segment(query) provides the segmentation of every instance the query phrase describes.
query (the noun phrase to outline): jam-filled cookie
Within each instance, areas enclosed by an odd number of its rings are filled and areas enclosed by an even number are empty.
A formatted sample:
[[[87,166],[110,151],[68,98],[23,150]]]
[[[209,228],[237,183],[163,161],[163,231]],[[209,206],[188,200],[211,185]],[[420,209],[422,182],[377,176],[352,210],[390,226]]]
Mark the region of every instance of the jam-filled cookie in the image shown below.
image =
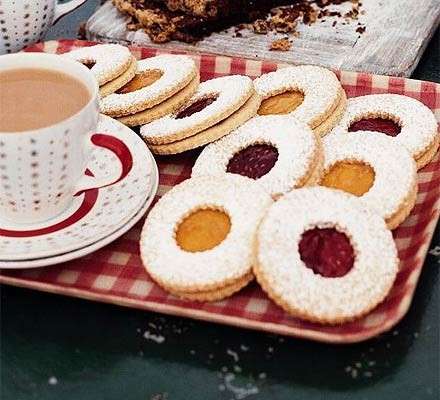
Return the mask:
[[[253,118],[229,135],[211,144],[204,149],[198,158],[192,170],[192,177],[205,175],[220,176],[227,174],[238,174],[251,178],[275,198],[295,188],[317,183],[321,176],[323,161],[323,154],[320,140],[314,132],[306,125],[289,116],[272,115],[274,116],[261,116]]]
[[[384,218],[389,229],[394,229],[403,222],[410,213],[416,202],[417,190],[417,165],[407,150],[390,138],[385,136],[380,136],[372,132],[359,132],[359,138],[351,135],[329,135],[323,139],[324,151],[324,170],[320,184],[324,186],[345,191],[358,197],[367,206],[371,208]]]
[[[101,97],[104,97],[116,91],[122,87],[134,77],[137,69],[137,61],[131,54],[128,48],[117,44],[101,44],[93,46],[80,48],[64,54],[67,57],[72,58],[82,63],[88,67],[95,76],[97,80]]]
[[[141,135],[155,154],[173,154],[178,153],[201,146],[223,137],[255,115],[260,103],[260,98],[255,92],[251,79],[245,76],[233,75],[214,79],[201,83],[196,93],[185,105],[173,113],[145,125],[141,129]]]
[[[162,197],[148,215],[142,232],[140,246],[142,259],[145,267],[153,279],[166,290],[182,298],[203,301],[214,301],[228,296],[244,287],[253,277],[252,272],[255,256],[254,250],[257,227],[264,213],[272,202],[271,197],[248,178],[235,175],[221,177],[199,177],[187,180],[176,186]]]
[[[349,99],[346,111],[338,125],[334,128],[333,133],[340,134],[352,133],[354,135],[362,135],[357,131],[369,131],[382,132],[391,137],[400,144],[406,147],[416,161],[419,170],[430,162],[438,150],[440,139],[436,118],[431,110],[419,101],[410,97],[396,94],[373,94]]]
[[[182,55],[172,55],[164,54],[139,61],[136,76],[116,92],[102,99],[100,104],[101,112],[112,117],[118,117],[120,121],[132,126],[150,121],[174,110],[186,102],[192,95],[198,87],[199,79],[198,71],[195,63],[190,57]]]
[[[314,322],[336,324],[355,319],[367,313],[384,300],[393,285],[398,269],[399,262],[396,247],[391,232],[387,229],[383,219],[372,210],[359,203],[355,197],[340,191],[319,187],[296,189],[283,197],[270,207],[259,228],[257,239],[257,261],[254,270],[258,281],[271,298],[286,311],[297,317]]]
[[[345,92],[335,74],[327,69],[315,66],[298,66],[284,68],[262,75],[254,81],[256,90],[263,100],[258,111],[258,115],[279,114],[291,114],[301,121],[309,125],[317,134],[324,136],[339,122],[345,110],[347,100]]]

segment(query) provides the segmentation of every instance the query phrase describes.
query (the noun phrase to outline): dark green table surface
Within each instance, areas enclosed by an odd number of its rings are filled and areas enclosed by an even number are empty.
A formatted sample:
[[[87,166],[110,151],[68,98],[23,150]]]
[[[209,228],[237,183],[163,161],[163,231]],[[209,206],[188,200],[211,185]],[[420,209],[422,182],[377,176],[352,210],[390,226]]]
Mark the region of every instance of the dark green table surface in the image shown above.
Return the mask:
[[[62,400],[123,400],[262,399],[383,399],[416,400],[440,398],[439,379],[439,311],[440,230],[438,226],[410,311],[402,322],[392,331],[368,342],[347,346],[332,346],[160,315],[152,313],[41,293],[5,286],[1,286],[0,399],[5,400],[47,399]],[[414,77],[440,82],[439,36],[438,32],[430,44]],[[79,22],[88,17],[99,0],[90,0],[87,4],[66,18],[50,32],[49,38],[73,37]],[[143,338],[145,332],[155,335],[156,340]]]

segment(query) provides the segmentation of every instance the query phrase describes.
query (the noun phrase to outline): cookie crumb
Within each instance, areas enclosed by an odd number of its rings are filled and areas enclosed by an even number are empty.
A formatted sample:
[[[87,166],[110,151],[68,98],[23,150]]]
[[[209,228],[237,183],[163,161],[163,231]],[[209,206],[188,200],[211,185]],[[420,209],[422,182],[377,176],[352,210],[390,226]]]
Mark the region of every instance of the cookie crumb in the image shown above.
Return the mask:
[[[270,49],[270,51],[287,51],[291,49],[291,43],[287,38],[283,38],[281,39],[275,40],[271,42]]]
[[[269,28],[268,22],[262,19],[256,19],[252,24],[252,28],[255,33],[261,34],[265,34],[268,32]]]
[[[237,361],[238,363],[239,359],[238,353],[230,349],[227,349],[227,354],[233,358],[236,363]]]
[[[267,378],[267,374],[265,372],[261,372],[258,376],[259,379],[263,380]]]

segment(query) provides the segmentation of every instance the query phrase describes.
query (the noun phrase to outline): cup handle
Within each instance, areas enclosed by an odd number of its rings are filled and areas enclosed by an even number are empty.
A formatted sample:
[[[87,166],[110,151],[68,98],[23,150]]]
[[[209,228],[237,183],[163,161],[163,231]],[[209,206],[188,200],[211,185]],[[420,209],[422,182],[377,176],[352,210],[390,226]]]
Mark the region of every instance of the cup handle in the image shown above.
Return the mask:
[[[53,22],[54,25],[61,17],[74,10],[83,4],[86,0],[72,0],[68,2],[61,4],[57,4],[55,10]]]
[[[111,177],[96,178],[88,169],[85,174],[76,185],[74,191],[74,196],[78,196],[86,191],[110,186],[124,179],[132,169],[133,163],[133,159],[129,148],[119,139],[117,137],[106,134],[98,133],[94,133],[87,141],[86,146],[90,146],[90,142],[94,145],[105,149],[114,153],[114,154],[119,160],[121,164],[121,172],[119,176],[115,178]]]

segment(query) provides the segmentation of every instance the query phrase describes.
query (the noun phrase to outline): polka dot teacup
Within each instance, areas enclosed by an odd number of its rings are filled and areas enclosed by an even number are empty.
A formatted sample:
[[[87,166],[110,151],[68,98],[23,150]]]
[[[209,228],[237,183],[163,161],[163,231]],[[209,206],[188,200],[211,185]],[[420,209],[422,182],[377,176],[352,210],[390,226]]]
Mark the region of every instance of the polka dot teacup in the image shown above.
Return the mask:
[[[0,54],[11,53],[18,51],[30,44],[40,41],[44,36],[47,31],[59,18],[73,10],[86,1],[84,0],[72,0],[66,3],[61,4],[57,4],[57,0],[0,0]]]
[[[83,65],[75,61],[56,55],[40,53],[18,53],[0,57],[0,72],[11,70],[35,68],[51,70],[64,73],[84,84],[91,97],[76,114],[46,127],[13,133],[10,131],[0,132],[0,220],[29,224],[47,220],[61,213],[71,205],[74,199],[74,194],[92,187],[99,187],[109,183],[84,175],[86,167],[94,147],[90,139],[96,131],[99,116],[98,101],[98,86],[92,73]]]

